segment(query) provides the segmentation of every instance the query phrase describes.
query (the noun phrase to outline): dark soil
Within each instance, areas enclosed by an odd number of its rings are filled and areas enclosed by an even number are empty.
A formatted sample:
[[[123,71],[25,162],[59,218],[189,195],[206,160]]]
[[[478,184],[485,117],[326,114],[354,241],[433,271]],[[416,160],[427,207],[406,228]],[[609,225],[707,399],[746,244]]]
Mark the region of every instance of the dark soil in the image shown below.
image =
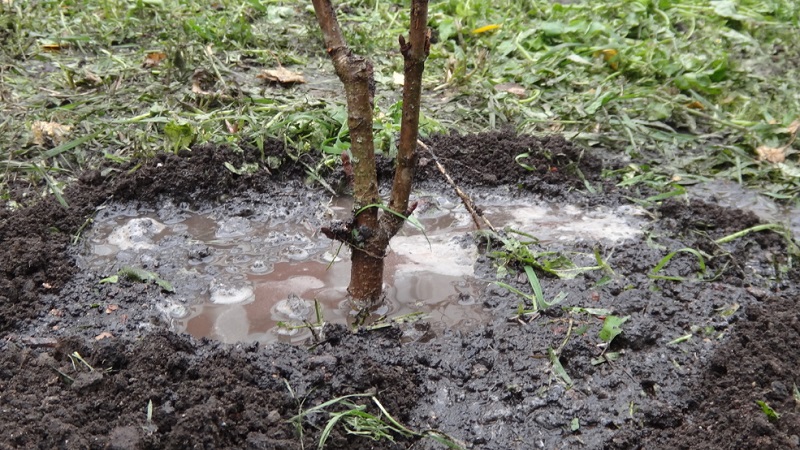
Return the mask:
[[[607,308],[617,316],[631,316],[605,353],[598,336],[602,319],[553,307],[528,324],[510,320],[520,299],[491,284],[480,300],[494,319],[473,330],[453,330],[416,342],[406,342],[399,327],[353,334],[341,327],[328,328],[325,342],[311,348],[252,344],[226,345],[172,333],[154,304],[166,294],[155,285],[127,282],[101,286],[76,268],[74,256],[98,206],[123,202],[150,208],[166,204],[236,203],[240,214],[267,204],[295,215],[318,191],[303,184],[304,167],[286,159],[279,170],[240,176],[223,167],[260,159],[255,151],[242,155],[219,148],[199,147],[190,151],[85,174],[66,190],[67,210],[50,198],[16,211],[0,210],[0,405],[4,426],[0,448],[181,448],[314,449],[329,416],[317,413],[304,418],[302,436],[290,419],[302,411],[343,395],[372,392],[395,418],[414,430],[439,429],[471,448],[780,449],[800,448],[800,417],[795,385],[800,381],[800,317],[797,261],[789,259],[783,239],[771,232],[756,233],[720,246],[714,240],[759,223],[753,214],[696,201],[672,200],[654,206],[643,238],[613,245],[591,242],[567,243],[553,250],[591,252],[597,247],[615,273],[590,272],[569,281],[540,276],[545,292],[568,292],[564,307]],[[458,184],[477,192],[488,187],[507,186],[507,195],[592,206],[625,204],[633,193],[616,189],[612,180],[601,180],[602,161],[558,137],[538,138],[501,132],[481,135],[431,137],[427,143]],[[440,444],[395,436],[396,443],[355,436],[337,426],[325,448],[444,448]],[[657,275],[684,278],[684,282],[647,276],[668,252],[689,247],[707,253],[705,273],[694,254],[679,252]],[[429,155],[421,155],[418,177],[422,185],[447,190]],[[548,350],[552,348],[572,382],[571,387],[553,370]],[[482,256],[475,272],[485,277],[494,276],[493,260]],[[781,417],[771,420],[756,402],[764,401]],[[270,142],[266,154],[283,155],[282,144]],[[353,399],[374,414],[378,409],[366,399]],[[336,186],[338,171],[326,176]],[[509,281],[525,291],[524,281]],[[104,311],[113,302],[120,310]],[[114,335],[97,341],[104,331]]]

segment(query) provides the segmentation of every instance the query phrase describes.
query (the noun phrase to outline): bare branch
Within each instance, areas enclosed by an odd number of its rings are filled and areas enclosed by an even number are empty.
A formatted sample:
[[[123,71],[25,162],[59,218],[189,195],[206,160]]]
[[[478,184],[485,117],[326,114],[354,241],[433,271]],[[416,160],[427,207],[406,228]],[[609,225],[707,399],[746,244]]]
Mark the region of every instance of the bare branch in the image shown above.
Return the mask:
[[[417,158],[416,152],[419,128],[420,103],[424,66],[430,50],[430,30],[427,26],[428,0],[412,0],[410,28],[408,42],[403,36],[399,36],[400,51],[404,58],[404,77],[402,117],[400,139],[390,202],[389,207],[397,213],[407,216],[409,199]],[[381,219],[381,228],[388,240],[398,232],[404,221],[401,217],[391,214],[384,214]]]

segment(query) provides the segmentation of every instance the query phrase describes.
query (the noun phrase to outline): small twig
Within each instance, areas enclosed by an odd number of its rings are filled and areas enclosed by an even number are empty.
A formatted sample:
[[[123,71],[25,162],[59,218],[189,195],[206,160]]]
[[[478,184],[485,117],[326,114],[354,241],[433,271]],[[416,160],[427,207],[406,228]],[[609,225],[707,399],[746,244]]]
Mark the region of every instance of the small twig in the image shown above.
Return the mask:
[[[429,147],[419,140],[416,142],[431,155],[440,173],[444,176],[446,180],[454,189],[471,216],[478,230],[482,229],[480,221],[482,220],[485,225],[493,232],[497,231],[490,222],[478,209],[470,197],[460,189],[446,171],[444,167],[438,160],[436,156]]]

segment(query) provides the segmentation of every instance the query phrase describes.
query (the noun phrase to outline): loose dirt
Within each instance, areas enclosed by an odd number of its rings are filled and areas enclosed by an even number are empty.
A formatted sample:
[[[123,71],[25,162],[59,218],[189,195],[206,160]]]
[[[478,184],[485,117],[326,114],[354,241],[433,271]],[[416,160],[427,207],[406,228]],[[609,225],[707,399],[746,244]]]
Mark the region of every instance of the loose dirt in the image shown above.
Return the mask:
[[[173,333],[161,303],[175,297],[157,285],[123,279],[114,284],[98,284],[100,274],[76,268],[76,257],[98,207],[127,204],[132,209],[156,211],[189,205],[196,210],[224,203],[232,216],[256,214],[265,207],[276,214],[295,214],[322,192],[306,183],[304,167],[288,159],[270,174],[235,175],[223,165],[256,161],[257,150],[239,154],[223,148],[199,147],[189,151],[87,173],[65,191],[68,209],[47,198],[16,211],[0,210],[0,406],[5,426],[0,448],[90,448],[94,449],[229,448],[270,449],[314,448],[329,417],[318,412],[303,420],[302,435],[289,418],[339,396],[372,392],[395,418],[414,430],[439,429],[473,449],[572,448],[749,448],[800,448],[798,402],[793,394],[800,379],[800,310],[797,304],[800,269],[788,266],[786,242],[774,232],[753,233],[729,243],[716,244],[714,240],[760,223],[754,214],[695,200],[675,199],[647,207],[642,237],[614,244],[590,239],[541,244],[539,250],[603,256],[611,269],[589,271],[567,280],[539,274],[547,298],[564,291],[568,298],[531,321],[513,320],[520,298],[493,284],[477,299],[490,319],[476,328],[433,333],[424,321],[354,334],[341,326],[327,327],[324,341],[313,346],[226,344]],[[603,161],[558,137],[538,138],[501,132],[480,135],[432,137],[427,143],[459,184],[479,196],[486,189],[504,189],[508,198],[569,202],[589,210],[599,205],[625,206],[643,194],[622,189],[601,177]],[[373,441],[335,429],[325,448],[444,448],[432,441]],[[630,316],[607,349],[598,335],[604,321],[589,309],[605,308],[617,316]],[[426,190],[448,191],[429,155],[422,155],[418,179]],[[475,265],[476,276],[494,280],[497,262],[489,257],[497,242],[478,241],[487,249]],[[705,271],[694,253],[680,251],[652,278],[652,270],[669,253],[686,247],[704,252]],[[527,281],[512,264],[506,282],[527,293]],[[283,156],[282,144],[267,142],[266,155]],[[781,417],[770,419],[756,402],[765,402]],[[322,174],[335,187],[342,173]],[[375,414],[378,408],[364,399],[354,399]],[[554,370],[554,353],[565,371]]]

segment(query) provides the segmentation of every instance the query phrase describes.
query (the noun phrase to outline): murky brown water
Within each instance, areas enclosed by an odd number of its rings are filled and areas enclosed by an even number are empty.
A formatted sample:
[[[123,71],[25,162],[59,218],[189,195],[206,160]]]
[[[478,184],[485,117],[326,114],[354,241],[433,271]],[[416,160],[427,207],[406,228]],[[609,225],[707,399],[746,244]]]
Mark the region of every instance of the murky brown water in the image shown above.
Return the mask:
[[[123,266],[143,267],[175,285],[176,293],[165,296],[165,304],[157,305],[172,322],[175,331],[227,342],[299,342],[311,337],[308,328],[280,327],[279,322],[299,326],[305,321],[316,322],[312,300],[317,299],[322,306],[324,322],[347,323],[352,314],[345,295],[350,276],[349,253],[320,235],[308,220],[297,222],[270,219],[265,216],[225,217],[217,213],[200,214],[185,210],[169,219],[160,221],[156,212],[134,217],[132,212],[111,214],[98,220],[89,239],[90,249],[80,264],[110,275]],[[425,197],[416,215],[426,230],[424,234],[408,224],[393,240],[386,261],[386,303],[376,314],[392,318],[422,312],[434,332],[450,327],[471,328],[487,318],[478,299],[486,283],[474,277],[473,266],[478,254],[475,245],[465,235],[473,228],[469,216],[454,200],[441,197]],[[583,239],[622,239],[636,236],[638,229],[630,224],[632,210],[605,211],[583,211],[576,207],[523,203],[484,207],[486,214],[497,227],[509,226],[533,234],[543,242]],[[347,199],[340,199],[319,207],[319,218],[347,217],[351,206]]]

